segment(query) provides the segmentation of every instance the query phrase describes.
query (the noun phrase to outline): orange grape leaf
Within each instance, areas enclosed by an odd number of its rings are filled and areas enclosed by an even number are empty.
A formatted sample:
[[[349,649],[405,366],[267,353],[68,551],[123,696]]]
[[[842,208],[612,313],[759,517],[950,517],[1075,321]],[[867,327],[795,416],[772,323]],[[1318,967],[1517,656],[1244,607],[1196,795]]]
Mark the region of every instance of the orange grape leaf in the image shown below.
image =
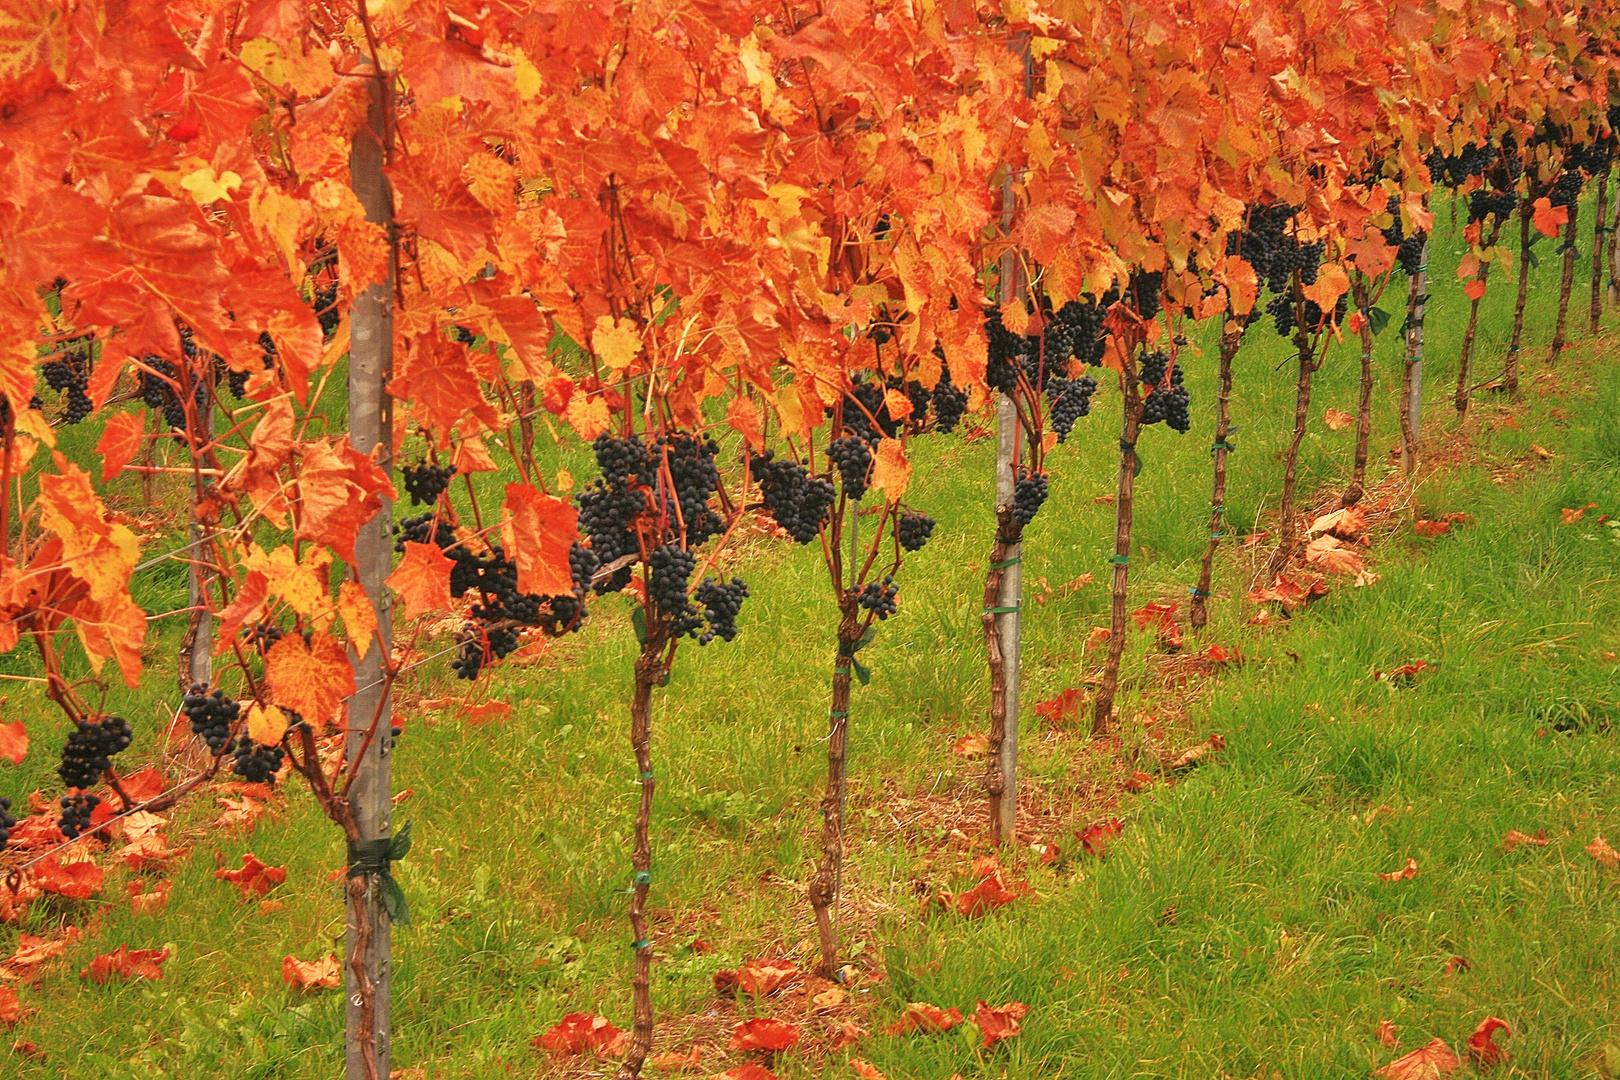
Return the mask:
[[[1320,267],[1315,284],[1303,286],[1303,292],[1306,298],[1317,303],[1324,312],[1331,312],[1335,307],[1340,297],[1349,291],[1350,285],[1348,275],[1342,266],[1337,263],[1329,263]]]
[[[151,915],[159,913],[166,904],[173,883],[166,879],[154,885],[151,891],[145,891],[145,881],[131,881],[128,886],[131,909],[137,915]]]
[[[24,721],[18,720],[0,725],[0,758],[9,759],[13,765],[20,764],[25,758],[29,745],[29,740]]]
[[[58,474],[41,473],[38,477],[40,520],[41,527],[56,533],[63,545],[61,559],[68,570],[88,585],[91,600],[103,601],[124,590],[138,557],[139,541],[127,526],[113,521],[91,486],[88,475],[58,452],[53,454]]]
[[[884,491],[888,501],[892,506],[902,498],[908,486],[912,473],[912,467],[907,460],[900,439],[885,438],[881,440],[875,456],[872,486]]]
[[[1086,640],[1086,644],[1087,648],[1094,648],[1108,642],[1111,637],[1111,632],[1110,628],[1102,627],[1095,627],[1089,633]]]
[[[342,617],[349,643],[362,660],[373,643],[378,626],[375,610],[360,583],[353,580],[346,580],[341,583],[336,605],[338,614]]]
[[[1342,509],[1318,516],[1307,530],[1308,534],[1325,533],[1332,533],[1343,538],[1353,537],[1366,530],[1367,522],[1365,510],[1358,506]]]
[[[8,986],[0,986],[0,1022],[9,1027],[15,1024],[21,1017],[21,1008],[19,999],[15,989]]]
[[[1550,844],[1550,840],[1540,835],[1532,836],[1511,828],[1505,835],[1501,843],[1501,847],[1504,852],[1510,852],[1522,845],[1545,847]]]
[[[897,422],[912,416],[913,408],[910,396],[894,388],[887,388],[884,395],[884,407],[890,417]]]
[[[1029,1011],[1029,1007],[1020,1001],[992,1007],[981,999],[977,1002],[974,1019],[983,1036],[983,1049],[990,1049],[998,1042],[1018,1036],[1020,1032],[1019,1022]]]
[[[847,1048],[858,1044],[867,1034],[866,1030],[851,1021],[846,1020],[840,1022],[836,1035],[830,1047],[834,1051]]]
[[[324,958],[309,962],[301,961],[290,955],[285,957],[282,966],[282,977],[286,984],[300,990],[307,990],[323,988],[336,988],[342,984],[342,974],[340,964],[335,954],[329,954]]]
[[[532,1040],[531,1045],[556,1052],[577,1055],[591,1052],[616,1056],[622,1054],[628,1046],[629,1034],[616,1028],[604,1017],[582,1012],[568,1014],[544,1034]]]
[[[73,899],[87,900],[102,887],[103,870],[92,862],[82,861],[62,865],[54,855],[42,859],[32,870],[37,885],[45,891],[59,894]]]
[[[1468,1040],[1469,1054],[1478,1065],[1486,1066],[1507,1060],[1507,1054],[1492,1041],[1496,1031],[1501,1031],[1505,1037],[1511,1037],[1512,1031],[1506,1022],[1494,1016],[1490,1016],[1483,1020],[1476,1028]]]
[[[511,713],[511,707],[508,703],[492,700],[475,705],[467,705],[462,708],[460,715],[470,726],[478,726],[496,720],[505,720]]]
[[[972,759],[978,757],[982,757],[989,753],[988,737],[980,731],[961,736],[951,745],[956,756]]]
[[[652,1057],[648,1063],[663,1071],[682,1070],[689,1068],[695,1068],[701,1064],[702,1053],[700,1045],[694,1044],[686,1055],[676,1051],[672,1051]]]
[[[1329,407],[1324,414],[1324,422],[1331,431],[1343,431],[1354,425],[1356,419],[1349,414]]]
[[[129,841],[119,854],[119,860],[132,869],[143,869],[153,865],[160,864],[183,853],[185,849],[173,849],[169,847],[166,838],[160,833],[152,832]]]
[[[858,1075],[868,1080],[887,1080],[886,1076],[875,1067],[860,1059],[851,1058],[849,1062],[851,1068]]]
[[[1377,1034],[1380,1042],[1385,1046],[1392,1049],[1397,1047],[1399,1043],[1396,1026],[1389,1019],[1384,1019],[1379,1023]]]
[[[1230,297],[1233,314],[1240,317],[1248,315],[1253,309],[1258,296],[1260,287],[1257,275],[1251,264],[1237,256],[1226,256],[1217,262],[1214,274],[1214,279],[1226,286]]]
[[[771,1017],[760,1017],[744,1021],[734,1026],[727,1047],[732,1050],[762,1049],[772,1051],[786,1050],[800,1041],[800,1028],[796,1025]]]
[[[121,778],[121,783],[124,789],[138,804],[147,802],[157,797],[167,790],[168,782],[161,772],[151,766],[147,766],[134,773]]]
[[[1418,872],[1418,865],[1415,859],[1409,857],[1404,865],[1400,870],[1389,872],[1380,872],[1379,878],[1386,882],[1395,882],[1414,879]]]
[[[1610,869],[1620,868],[1620,854],[1600,834],[1584,848],[1585,852],[1604,867]]]
[[[1011,902],[1028,891],[1027,884],[1020,882],[1009,888],[1004,878],[1004,872],[997,867],[974,888],[955,897],[955,907],[958,914],[968,918],[977,918]]]
[[[159,949],[133,950],[122,944],[112,952],[95,957],[86,969],[81,970],[81,978],[88,978],[97,983],[104,983],[112,977],[158,980],[162,978],[161,966],[169,956],[168,948]]]
[[[64,938],[49,939],[26,933],[19,933],[15,953],[2,963],[5,967],[26,977],[30,973],[26,970],[65,955],[66,945],[78,935],[71,927]]]
[[[506,553],[516,561],[518,592],[545,596],[571,595],[574,585],[569,554],[576,535],[578,511],[571,502],[538,491],[528,484],[506,484],[502,524],[502,535]]]
[[[1310,541],[1305,552],[1305,559],[1308,564],[1319,567],[1330,572],[1338,572],[1348,574],[1360,574],[1365,568],[1360,552],[1346,546],[1333,535],[1321,535]]]
[[[709,1080],[777,1080],[776,1076],[764,1067],[753,1063],[749,1063],[731,1068],[715,1075]]]
[[[585,441],[590,441],[608,429],[610,421],[609,407],[600,395],[588,396],[582,393],[573,395],[569,400],[563,413],[564,417]]]
[[[445,556],[437,544],[405,541],[403,558],[384,583],[403,601],[406,619],[413,619],[431,611],[448,609],[452,601],[449,582],[454,561]]]
[[[263,805],[247,795],[243,795],[240,799],[221,798],[216,801],[226,809],[213,822],[214,827],[231,827],[243,825],[251,826],[266,812]]]
[[[1464,289],[1465,294],[1473,301],[1477,302],[1482,299],[1487,290],[1487,281],[1482,278],[1474,278],[1465,284]]]
[[[1000,308],[1000,318],[1004,327],[1014,335],[1021,337],[1027,334],[1030,320],[1030,311],[1020,299],[1013,297],[1002,304]]]
[[[1110,818],[1098,823],[1094,823],[1076,832],[1076,836],[1080,839],[1084,850],[1095,857],[1101,858],[1105,856],[1108,842],[1123,831],[1123,822],[1117,818]]]
[[[381,507],[384,494],[393,499],[396,493],[387,475],[366,455],[361,454],[345,439],[332,442],[314,441],[300,445],[301,466],[298,471],[298,491],[301,507],[296,536],[329,546],[341,558],[352,565],[355,561],[354,544],[360,528],[374,517]]]
[[[1567,206],[1552,206],[1549,197],[1542,197],[1535,200],[1532,221],[1536,229],[1544,235],[1554,239],[1560,235],[1561,229],[1569,220],[1569,211]]]
[[[145,432],[145,412],[126,412],[114,414],[106,422],[103,434],[96,447],[96,454],[102,458],[102,469],[101,480],[104,484],[118,474],[140,451]]]
[[[744,992],[757,996],[766,996],[779,990],[790,980],[800,974],[800,970],[789,961],[774,959],[755,959],[747,962],[737,972],[737,987]]]
[[[1152,788],[1155,783],[1155,777],[1151,774],[1138,770],[1133,770],[1132,775],[1122,782],[1122,786],[1129,792],[1136,793]]]
[[[1036,715],[1049,720],[1056,725],[1077,716],[1081,707],[1089,698],[1088,692],[1078,688],[1067,688],[1051,699],[1037,703],[1034,710]]]
[[[271,888],[284,882],[287,876],[286,867],[269,867],[250,852],[242,855],[242,866],[236,870],[218,869],[214,875],[216,879],[229,881],[237,886],[243,898],[266,895]]]
[[[1460,1068],[1461,1062],[1442,1039],[1435,1037],[1430,1043],[1392,1062],[1373,1074],[1388,1080],[1435,1080]]]
[[[247,721],[248,734],[253,741],[265,746],[277,746],[290,725],[284,712],[274,705],[262,707],[255,703],[249,706]]]
[[[760,428],[759,410],[754,402],[741,395],[732,396],[726,411],[726,421],[733,429],[742,434],[756,453],[763,452],[765,443]]]
[[[315,631],[308,647],[298,634],[287,634],[268,651],[265,662],[265,676],[276,703],[296,712],[319,730],[337,709],[341,701],[356,692],[353,670],[344,648],[323,631]]]
[[[619,370],[629,367],[641,351],[641,337],[633,321],[626,319],[616,320],[610,315],[603,314],[597,317],[591,339],[592,350],[612,369]]]
[[[925,1002],[913,1002],[908,1004],[901,1018],[887,1027],[887,1033],[891,1035],[911,1034],[918,1032],[929,1033],[946,1031],[963,1021],[962,1013],[956,1008],[943,1009]]]

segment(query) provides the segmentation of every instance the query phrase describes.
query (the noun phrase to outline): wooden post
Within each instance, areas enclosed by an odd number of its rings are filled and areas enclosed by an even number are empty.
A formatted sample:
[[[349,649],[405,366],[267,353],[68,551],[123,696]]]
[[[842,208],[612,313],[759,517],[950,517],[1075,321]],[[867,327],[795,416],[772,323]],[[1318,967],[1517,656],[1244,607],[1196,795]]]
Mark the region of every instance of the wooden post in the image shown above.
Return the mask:
[[[1408,477],[1415,471],[1418,461],[1418,443],[1421,431],[1422,378],[1424,335],[1423,327],[1426,298],[1428,241],[1426,237],[1422,250],[1418,272],[1410,277],[1406,328],[1406,351],[1403,376],[1402,441],[1402,470]]]
[[[391,714],[384,668],[391,651],[391,606],[384,580],[391,572],[392,554],[392,501],[385,497],[376,516],[362,527],[355,543],[356,563],[352,571],[375,608],[379,635],[361,660],[352,653],[358,690],[348,703],[348,755],[360,754],[373,723],[377,728],[361,760],[349,762],[354,778],[348,798],[361,841],[387,839],[391,833]],[[386,1080],[390,1071],[390,924],[382,893],[382,875],[363,875],[349,880],[347,930],[351,963],[346,965],[346,1080]],[[394,272],[391,259],[388,281],[367,287],[351,310],[348,391],[351,445],[363,455],[376,454],[380,468],[392,472],[392,405],[385,386],[392,372]],[[393,236],[392,193],[384,168],[392,142],[393,90],[390,77],[372,78],[367,123],[356,132],[351,145],[351,184],[370,221],[380,224]],[[363,1035],[363,1000],[352,961],[361,960],[366,979],[374,988],[370,1040]],[[364,942],[363,957],[353,957],[356,942]],[[375,1047],[372,1059],[363,1050],[368,1041]]]

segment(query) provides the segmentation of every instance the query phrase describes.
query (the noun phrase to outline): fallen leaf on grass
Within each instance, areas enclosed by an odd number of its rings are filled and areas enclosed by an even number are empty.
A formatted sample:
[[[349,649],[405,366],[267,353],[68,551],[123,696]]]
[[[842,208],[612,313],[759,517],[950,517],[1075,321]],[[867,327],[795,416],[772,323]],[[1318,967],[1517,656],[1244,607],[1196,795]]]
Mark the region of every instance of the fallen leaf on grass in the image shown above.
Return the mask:
[[[730,994],[738,990],[754,996],[766,996],[779,990],[791,979],[799,975],[801,971],[789,961],[776,959],[755,959],[747,962],[739,969],[717,971],[712,979],[717,993]]]
[[[1500,1030],[1505,1037],[1511,1037],[1512,1031],[1506,1022],[1492,1015],[1481,1022],[1468,1040],[1469,1054],[1479,1066],[1486,1066],[1507,1060],[1507,1054],[1492,1041],[1495,1033]]]
[[[1386,882],[1396,882],[1415,878],[1418,872],[1418,865],[1415,859],[1409,857],[1403,867],[1399,870],[1391,872],[1380,872],[1380,879]]]
[[[30,1041],[17,1041],[12,1044],[12,1052],[21,1056],[25,1056],[37,1060],[43,1060],[46,1055],[38,1048],[37,1044]]]
[[[135,914],[150,915],[159,913],[167,903],[172,883],[166,879],[154,886],[151,892],[144,891],[146,883],[142,881],[130,881],[128,887],[131,909]]]
[[[987,875],[975,888],[955,897],[955,910],[959,915],[969,918],[976,918],[1011,902],[1027,891],[1027,885],[1020,882],[1009,888],[1005,880],[1003,871],[999,867]]]
[[[1103,627],[1096,627],[1091,630],[1087,637],[1085,645],[1087,649],[1094,648],[1109,641],[1111,637],[1111,629]]]
[[[1165,769],[1178,770],[1189,768],[1200,764],[1205,757],[1214,752],[1225,748],[1225,739],[1219,734],[1212,734],[1209,739],[1186,750],[1164,762]]]
[[[1613,869],[1620,866],[1620,854],[1607,842],[1605,838],[1599,835],[1585,847],[1585,852],[1605,868]]]
[[[158,980],[162,978],[161,966],[169,956],[168,948],[159,949],[131,950],[122,944],[115,951],[95,957],[89,966],[81,971],[81,978],[87,978],[99,984],[104,983],[113,977]]]
[[[330,954],[324,958],[310,962],[301,961],[291,955],[285,956],[282,967],[282,976],[285,983],[299,990],[306,990],[322,988],[336,988],[343,982],[340,964],[335,954]]]
[[[1337,538],[1331,535],[1321,535],[1310,541],[1306,548],[1305,559],[1308,564],[1332,572],[1357,575],[1366,571],[1361,554],[1356,550],[1346,546]]]
[[[834,1051],[847,1048],[855,1045],[867,1036],[867,1031],[851,1021],[846,1020],[840,1023],[835,1037],[830,1047]]]
[[[1388,1080],[1435,1080],[1440,1076],[1454,1072],[1460,1068],[1461,1062],[1442,1039],[1436,1037],[1428,1044],[1397,1059],[1373,1074]]]
[[[7,986],[0,986],[0,1022],[9,1027],[15,1024],[21,1018],[21,1005],[15,990]]]
[[[970,759],[984,756],[988,754],[989,748],[987,735],[981,733],[970,733],[959,738],[951,745],[956,756]]]
[[[1454,512],[1435,520],[1419,519],[1414,523],[1414,532],[1419,536],[1432,538],[1449,532],[1453,524],[1466,521],[1467,514],[1459,512]]]
[[[1089,695],[1085,690],[1077,688],[1068,688],[1053,698],[1036,704],[1034,711],[1037,716],[1048,720],[1055,724],[1062,723],[1077,716],[1081,707],[1088,700]]]
[[[1199,658],[1213,665],[1242,664],[1244,659],[1240,649],[1236,647],[1229,649],[1218,644],[1211,644],[1198,654]]]
[[[990,1049],[998,1042],[1018,1036],[1020,1032],[1019,1021],[1029,1012],[1029,1007],[1020,1001],[992,1007],[981,1000],[977,1002],[974,1019],[983,1036],[983,1049]]]
[[[775,1075],[762,1066],[750,1063],[734,1067],[723,1072],[714,1075],[710,1080],[777,1080]]]
[[[1330,533],[1344,539],[1353,538],[1366,530],[1367,522],[1365,509],[1359,505],[1340,509],[1318,516],[1307,530],[1307,535]]]
[[[1331,431],[1344,431],[1355,424],[1355,419],[1352,415],[1329,407],[1324,413],[1324,423]]]
[[[616,1056],[622,1054],[628,1046],[629,1034],[616,1028],[604,1017],[582,1012],[567,1014],[547,1032],[531,1041],[531,1045],[560,1053],[581,1054],[591,1052]]]
[[[477,727],[489,722],[506,719],[512,713],[510,704],[498,701],[487,701],[477,705],[469,705],[460,710],[460,716],[471,726]]]
[[[1398,680],[1412,680],[1430,666],[1425,660],[1419,660],[1414,663],[1400,666],[1388,672],[1374,672],[1375,681],[1383,681],[1390,682]]]
[[[0,757],[8,760],[14,765],[20,764],[26,756],[29,744],[25,723],[20,720],[0,725]]]
[[[785,1050],[799,1042],[801,1029],[796,1025],[771,1017],[761,1017],[744,1021],[734,1026],[728,1044],[730,1050],[762,1049],[775,1052]]]
[[[1385,1046],[1392,1049],[1398,1046],[1397,1028],[1390,1020],[1386,1019],[1380,1022],[1377,1033],[1380,1042]]]
[[[1589,503],[1584,507],[1576,509],[1562,508],[1560,512],[1562,520],[1561,523],[1567,525],[1579,522],[1584,516],[1587,510],[1596,508],[1597,503]]]
[[[104,874],[101,868],[88,860],[61,864],[54,855],[43,859],[30,871],[39,889],[79,900],[87,900],[101,888]]]
[[[1471,968],[1471,961],[1464,957],[1453,955],[1447,962],[1444,969],[1444,974],[1449,977],[1459,972],[1468,972]]]
[[[1136,793],[1146,790],[1154,786],[1155,777],[1151,774],[1136,769],[1132,775],[1122,782],[1122,786],[1129,792]]]
[[[242,857],[242,867],[236,870],[218,869],[214,875],[216,879],[229,881],[236,885],[244,899],[254,895],[263,897],[273,886],[285,882],[287,875],[286,867],[269,867],[251,853],[245,853]]]
[[[1112,838],[1120,834],[1123,828],[1123,822],[1116,817],[1087,826],[1076,833],[1085,851],[1094,857],[1101,858],[1105,856],[1108,843]]]
[[[829,1011],[842,1005],[847,997],[846,992],[841,988],[834,986],[814,995],[811,999],[813,1004],[820,1010]]]
[[[1050,865],[1058,861],[1061,857],[1061,849],[1058,845],[1050,843],[1034,843],[1031,848],[1038,854],[1040,860],[1043,865]]]
[[[650,1064],[659,1069],[665,1071],[683,1070],[697,1067],[701,1062],[701,1048],[695,1043],[686,1055],[676,1051],[667,1052],[656,1056],[650,1060]]]
[[[132,842],[128,843],[118,855],[119,860],[131,869],[139,870],[163,863],[170,859],[185,853],[185,849],[174,849],[169,847],[164,836],[157,833],[151,833],[140,837]]]
[[[265,813],[265,806],[245,794],[241,799],[221,798],[217,800],[218,804],[226,808],[212,824],[217,828],[225,828],[241,826],[251,826]]]
[[[919,1032],[928,1033],[948,1031],[963,1020],[960,1010],[954,1008],[944,1009],[925,1002],[913,1002],[908,1004],[901,1018],[887,1027],[886,1032],[891,1035],[901,1035]]]
[[[1545,847],[1551,843],[1541,833],[1531,836],[1514,829],[1510,829],[1503,838],[1501,845],[1503,852],[1509,852],[1522,845]]]
[[[1530,449],[1536,456],[1544,460],[1549,460],[1555,457],[1555,453],[1547,449],[1536,444],[1531,444]]]
[[[120,779],[120,784],[137,804],[142,804],[158,797],[168,789],[168,782],[162,773],[152,766],[148,766]]]
[[[884,1074],[875,1067],[862,1060],[853,1058],[848,1062],[854,1072],[867,1080],[887,1080]]]
[[[1257,603],[1276,601],[1288,609],[1305,604],[1321,596],[1327,595],[1330,590],[1319,575],[1309,575],[1299,578],[1287,574],[1277,574],[1271,587],[1253,589],[1248,595],[1249,601]]]

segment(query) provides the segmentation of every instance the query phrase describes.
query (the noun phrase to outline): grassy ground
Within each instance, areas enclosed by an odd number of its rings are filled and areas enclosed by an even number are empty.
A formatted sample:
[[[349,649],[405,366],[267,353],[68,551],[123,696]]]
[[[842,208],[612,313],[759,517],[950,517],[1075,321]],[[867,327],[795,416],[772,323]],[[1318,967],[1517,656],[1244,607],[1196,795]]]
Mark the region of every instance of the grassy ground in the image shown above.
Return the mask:
[[[1524,399],[1480,399],[1462,427],[1447,403],[1466,304],[1452,274],[1461,246],[1442,227],[1433,249],[1426,426],[1433,465],[1412,490],[1389,478],[1400,343],[1393,329],[1381,336],[1373,474],[1393,501],[1372,553],[1378,584],[1338,589],[1295,619],[1249,627],[1250,554],[1222,561],[1207,641],[1242,648],[1246,665],[1176,687],[1143,633],[1128,650],[1121,738],[1104,745],[1035,717],[1031,707],[1093,673],[1085,635],[1105,620],[1113,519],[1115,393],[1053,456],[1053,496],[1027,535],[1025,570],[1032,597],[1025,622],[1024,829],[1013,862],[1033,893],[982,920],[924,913],[923,897],[964,884],[980,826],[979,769],[952,754],[955,737],[983,728],[987,692],[977,620],[988,541],[992,440],[941,439],[921,451],[910,500],[941,520],[933,541],[904,571],[900,610],[862,656],[875,673],[851,706],[851,848],[840,931],[860,973],[844,1006],[814,1016],[803,994],[743,1007],[713,995],[712,973],[756,955],[785,955],[809,967],[813,934],[803,893],[814,859],[833,635],[824,572],[814,552],[756,538],[738,543],[721,565],[752,584],[737,642],[683,650],[668,688],[655,698],[655,992],[662,1052],[703,1044],[705,1073],[744,1060],[718,1050],[738,1012],[775,1012],[805,1022],[808,1048],[777,1059],[778,1076],[847,1075],[844,1050],[822,1057],[831,1027],[849,1018],[874,1032],[854,1053],[894,1077],[1308,1077],[1359,1074],[1396,1056],[1375,1038],[1380,1019],[1396,1023],[1404,1050],[1440,1036],[1456,1045],[1489,1013],[1509,1020],[1514,1069],[1527,1076],[1590,1077],[1620,1062],[1616,999],[1616,881],[1581,850],[1599,832],[1620,840],[1611,713],[1620,699],[1620,532],[1595,518],[1620,511],[1620,378],[1607,337],[1579,342],[1555,373],[1544,369],[1558,278],[1551,257],[1533,276]],[[633,640],[622,600],[603,599],[589,628],[531,666],[499,670],[488,693],[514,706],[508,720],[476,727],[431,700],[465,693],[438,659],[409,680],[395,781],[418,842],[398,871],[416,920],[395,932],[395,1065],[434,1078],[605,1072],[612,1064],[543,1059],[528,1043],[569,1010],[629,1023],[626,891],[635,770],[625,735]],[[0,942],[73,924],[91,932],[20,995],[31,1011],[13,1031],[40,1051],[6,1062],[21,1077],[333,1077],[341,1067],[342,998],[335,992],[301,996],[281,983],[281,958],[325,956],[342,930],[340,837],[294,783],[251,833],[212,829],[213,797],[197,797],[173,815],[191,856],[170,866],[174,898],[159,916],[135,916],[121,900],[130,873],[112,869],[98,899],[40,902]],[[1212,353],[1188,363],[1196,427],[1184,438],[1156,428],[1143,439],[1132,591],[1139,599],[1184,600],[1206,537]],[[1245,533],[1273,510],[1294,398],[1285,348],[1262,326],[1240,355],[1230,518]],[[1028,1002],[1023,1035],[986,1054],[972,1037],[881,1034],[911,999],[971,1009],[976,1000]],[[1358,374],[1349,342],[1324,367],[1301,467],[1304,491],[1337,485],[1348,468],[1352,437],[1321,426],[1324,408],[1352,411]],[[53,721],[29,684],[16,683],[3,715],[28,718],[37,749],[19,768],[0,763],[0,791],[55,790]],[[1118,778],[1214,731],[1228,743],[1212,764],[1140,795],[1123,795]],[[173,948],[162,981],[84,985],[78,969],[116,945]],[[247,850],[290,871],[269,912],[212,876]],[[156,672],[139,694],[115,689],[108,704],[136,721],[146,755],[176,694]],[[1479,380],[1500,364],[1511,318],[1512,289],[1496,282],[1481,320]],[[184,605],[183,567],[169,562],[141,575],[136,598],[153,614]],[[1075,828],[1113,814],[1126,822],[1104,861],[1080,857]],[[1407,513],[1469,515],[1450,535],[1416,538]],[[587,476],[582,453],[543,437],[549,465]],[[1420,659],[1433,666],[1409,686],[1377,681],[1373,673]],[[148,659],[169,669],[179,628],[161,621]],[[1500,850],[1508,829],[1546,833],[1550,846]],[[1065,858],[1044,867],[1024,847],[1056,842]],[[1397,885],[1378,879],[1410,857],[1420,873]],[[1561,508],[1600,507],[1565,525]],[[137,480],[114,488],[136,509]],[[29,671],[20,651],[0,671]]]

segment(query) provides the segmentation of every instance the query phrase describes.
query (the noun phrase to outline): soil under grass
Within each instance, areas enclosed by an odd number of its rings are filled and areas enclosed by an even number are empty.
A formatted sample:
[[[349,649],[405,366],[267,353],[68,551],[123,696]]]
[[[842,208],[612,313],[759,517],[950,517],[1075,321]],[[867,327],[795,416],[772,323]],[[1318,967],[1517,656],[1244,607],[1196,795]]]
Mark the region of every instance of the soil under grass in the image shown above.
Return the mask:
[[[990,536],[993,439],[959,435],[921,441],[910,500],[941,523],[901,580],[900,609],[861,656],[874,673],[851,704],[849,857],[838,927],[853,973],[841,1004],[814,1003],[829,984],[801,980],[764,1002],[716,996],[713,973],[762,955],[814,966],[814,931],[804,890],[813,872],[834,628],[820,552],[757,534],[737,538],[718,567],[751,583],[736,643],[684,648],[654,710],[657,1054],[698,1047],[703,1076],[750,1059],[723,1049],[737,1018],[770,1013],[803,1024],[805,1041],[772,1064],[778,1077],[847,1076],[850,1053],[898,1078],[1360,1076],[1437,1035],[1458,1046],[1487,1014],[1507,1020],[1512,1067],[1528,1077],[1593,1077],[1620,1063],[1616,962],[1620,878],[1582,850],[1599,833],[1619,842],[1620,598],[1620,373],[1609,337],[1581,341],[1549,372],[1536,351],[1550,335],[1559,269],[1551,259],[1533,275],[1522,399],[1478,398],[1466,424],[1455,425],[1448,384],[1467,304],[1451,282],[1462,239],[1438,236],[1432,249],[1425,466],[1415,486],[1393,475],[1400,341],[1393,329],[1379,336],[1370,586],[1335,578],[1330,596],[1260,627],[1245,596],[1268,551],[1234,542],[1218,562],[1210,627],[1186,646],[1240,649],[1242,664],[1201,665],[1162,656],[1150,630],[1131,637],[1117,738],[1093,743],[1079,718],[1053,724],[1033,708],[1096,673],[1087,634],[1105,622],[1112,535],[1117,395],[1108,388],[1053,460],[1053,496],[1027,533],[1021,834],[1003,858],[1031,893],[978,920],[958,917],[930,899],[969,886],[985,828],[979,763],[954,753],[957,738],[982,729],[988,700],[978,613]],[[407,680],[394,782],[417,844],[397,870],[416,921],[395,931],[395,1066],[422,1078],[605,1074],[613,1062],[544,1057],[529,1042],[570,1011],[629,1022],[628,840],[637,791],[626,731],[633,639],[626,603],[607,597],[583,633],[474,687],[455,682],[441,656]],[[191,851],[164,871],[174,890],[160,915],[135,915],[124,900],[132,872],[110,866],[103,891],[91,901],[38,900],[20,926],[0,928],[0,954],[10,955],[18,933],[86,932],[19,994],[28,1012],[10,1034],[38,1051],[0,1060],[19,1077],[333,1077],[341,1071],[342,999],[335,990],[301,995],[282,984],[282,957],[324,957],[342,933],[341,838],[294,782],[252,831],[214,828],[215,795],[201,793],[175,811],[170,841]],[[1213,349],[1187,363],[1194,432],[1150,431],[1142,438],[1132,596],[1184,606],[1207,535]],[[1240,536],[1268,524],[1293,405],[1287,346],[1260,325],[1238,355],[1228,520]],[[1357,344],[1346,340],[1324,367],[1301,467],[1302,490],[1338,491],[1355,437],[1321,425],[1323,409],[1353,410]],[[972,1030],[932,1036],[883,1034],[911,1000],[971,1011],[976,1001],[1028,1003],[1022,1034],[987,1053]],[[0,793],[53,795],[61,725],[31,684],[16,682],[1,716],[27,719],[35,749],[20,767],[0,763]],[[170,671],[180,627],[156,622],[147,688],[110,694],[150,760],[178,695]],[[78,970],[116,946],[172,949],[162,981],[84,983]],[[289,872],[264,907],[213,876],[248,851]],[[1476,355],[1482,377],[1502,361],[1513,291],[1501,282],[1487,296]],[[184,606],[184,566],[175,561],[141,575],[135,597],[153,614]],[[1125,823],[1102,859],[1087,854],[1075,831],[1112,816]],[[455,703],[471,693],[511,704],[508,718],[474,725]],[[1188,770],[1165,770],[1165,757],[1217,733],[1226,746]],[[542,434],[551,467],[589,476],[585,451]],[[124,510],[161,519],[135,479],[114,482]],[[1448,534],[1419,538],[1411,520],[1467,514]],[[828,1049],[847,1021],[871,1032],[855,1049]],[[1419,659],[1428,666],[1411,681],[1375,676]],[[22,649],[0,660],[0,674],[32,672]],[[1503,851],[1510,828],[1550,841]],[[1383,1019],[1398,1026],[1400,1050],[1379,1043]],[[421,638],[418,652],[436,654],[449,638]],[[184,542],[155,530],[149,551]],[[1418,875],[1386,883],[1411,858]],[[1561,510],[1598,506],[1567,525]]]

